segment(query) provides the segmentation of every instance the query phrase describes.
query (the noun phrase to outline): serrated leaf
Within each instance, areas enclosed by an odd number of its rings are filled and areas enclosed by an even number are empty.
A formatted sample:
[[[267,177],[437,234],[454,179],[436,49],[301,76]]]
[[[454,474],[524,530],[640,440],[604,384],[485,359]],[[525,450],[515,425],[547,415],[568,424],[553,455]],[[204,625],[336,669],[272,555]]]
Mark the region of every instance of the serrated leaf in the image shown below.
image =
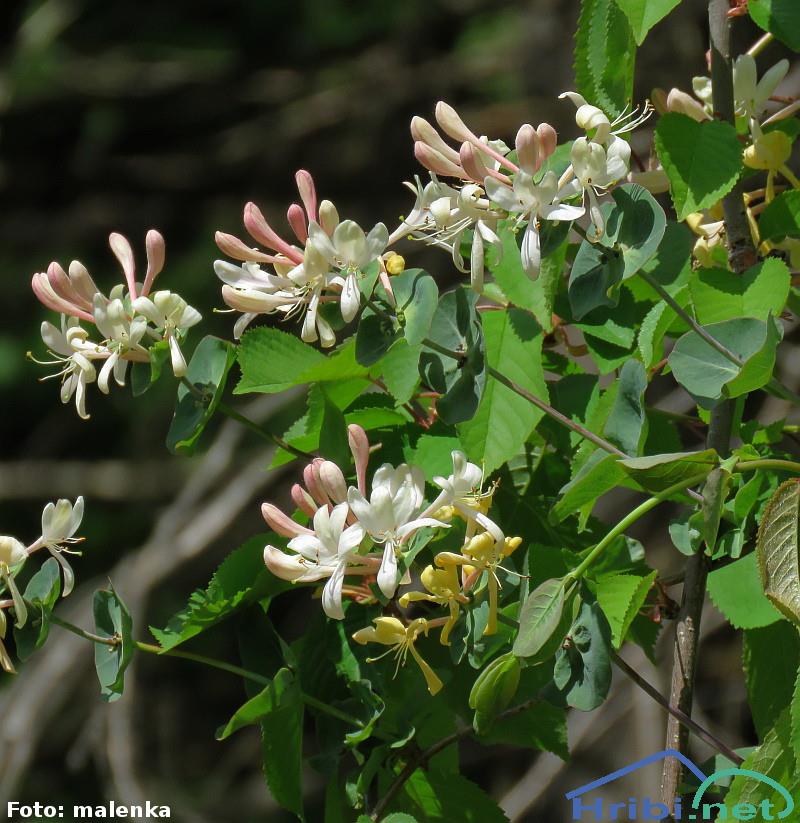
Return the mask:
[[[800,191],[794,189],[779,194],[770,202],[761,214],[758,221],[758,228],[761,241],[778,242],[787,237],[800,238]]]
[[[457,773],[440,771],[432,769],[425,771],[418,769],[405,784],[400,794],[392,803],[392,807],[404,812],[413,814],[419,823],[500,823],[508,823],[508,818],[492,799],[478,786]]]
[[[488,475],[520,451],[523,445],[543,415],[541,410],[490,376],[483,394],[480,404],[473,418],[458,427],[461,443],[471,461],[483,466]],[[500,312],[490,312],[483,319],[483,328],[488,364],[545,402],[549,400],[541,359],[543,335],[536,321],[525,311],[518,309],[510,309]]]
[[[772,33],[780,40],[796,52],[800,52],[800,5],[794,0],[750,0],[748,7],[751,18],[764,30]]]
[[[681,0],[616,0],[617,4],[627,17],[637,43],[641,46],[651,28],[664,18],[679,4]]]
[[[195,388],[193,392],[184,382],[178,385],[175,411],[166,439],[168,449],[174,453],[191,454],[222,398],[228,373],[233,365],[236,355],[235,347],[231,343],[212,336],[206,336],[198,344],[188,364],[185,380]]]
[[[575,42],[575,60],[574,65],[577,89],[589,102],[598,106],[612,117],[619,116],[632,99],[634,69],[636,49],[633,34],[627,18],[613,0],[582,0]]]
[[[669,357],[669,362],[676,380],[705,408],[713,408],[722,397],[734,398],[763,387],[770,381],[774,367],[777,347],[782,335],[782,329],[772,317],[765,321],[754,318],[743,317],[703,327],[709,334],[743,362],[740,366],[718,351],[692,330],[678,340]]]
[[[685,220],[690,213],[712,206],[733,188],[742,170],[742,148],[733,125],[720,121],[698,122],[683,114],[669,113],[660,118],[655,134],[656,148],[663,167],[669,179],[672,198],[679,220]]]
[[[655,570],[645,577],[629,574],[619,574],[602,577],[597,583],[597,599],[610,625],[614,649],[619,649],[622,645],[633,621],[642,607],[657,575]]]
[[[689,283],[696,319],[702,325],[710,324],[742,317],[752,317],[765,321],[770,315],[777,316],[782,312],[788,296],[791,283],[790,271],[782,260],[770,258],[759,263],[740,275],[724,269],[700,269],[693,273]]]
[[[793,479],[781,484],[770,499],[764,511],[759,529],[756,548],[758,563],[765,594],[781,613],[800,626],[800,562],[798,556],[798,519],[800,515],[800,481]]]
[[[767,626],[781,619],[781,615],[765,596],[761,583],[755,553],[751,553],[731,563],[711,572],[708,577],[708,592],[715,606],[724,615],[735,629],[752,629]]]
[[[132,619],[127,607],[112,588],[95,592],[93,602],[93,611],[95,622],[95,632],[98,636],[116,641],[114,645],[95,643],[95,666],[101,689],[101,697],[108,702],[114,702],[123,695],[125,673],[132,659],[135,646],[132,634]]]
[[[237,358],[242,374],[240,381],[234,390],[234,394],[255,393],[279,393],[295,385],[296,378],[316,365],[326,362],[325,355],[302,341],[297,337],[277,329],[266,327],[259,327],[248,331],[243,335],[237,350]]]

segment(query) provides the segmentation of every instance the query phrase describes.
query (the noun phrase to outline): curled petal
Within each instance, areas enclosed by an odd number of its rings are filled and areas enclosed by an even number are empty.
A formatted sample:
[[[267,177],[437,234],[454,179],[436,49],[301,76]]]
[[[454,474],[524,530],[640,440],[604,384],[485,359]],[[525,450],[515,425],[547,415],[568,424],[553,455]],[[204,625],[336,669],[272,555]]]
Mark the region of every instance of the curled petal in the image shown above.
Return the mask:
[[[346,563],[338,563],[323,589],[322,598],[322,606],[324,613],[333,619],[340,620],[344,619],[344,612],[342,604],[342,588],[344,580],[346,568]]]
[[[340,304],[341,312],[343,320],[348,323],[352,321],[358,313],[360,306],[360,293],[355,272],[352,272],[347,275],[341,295]]]

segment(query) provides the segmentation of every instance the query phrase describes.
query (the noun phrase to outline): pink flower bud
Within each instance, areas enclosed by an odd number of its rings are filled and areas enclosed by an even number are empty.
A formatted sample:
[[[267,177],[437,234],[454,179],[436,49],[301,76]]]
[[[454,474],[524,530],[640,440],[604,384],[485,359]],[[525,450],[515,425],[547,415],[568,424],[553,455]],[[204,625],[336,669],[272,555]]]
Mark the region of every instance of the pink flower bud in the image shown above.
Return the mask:
[[[69,278],[76,292],[87,301],[87,310],[91,308],[94,297],[99,291],[90,274],[83,264],[75,260],[70,263],[69,270]]]
[[[250,202],[245,205],[244,216],[244,223],[247,230],[253,238],[263,245],[281,253],[298,263],[302,262],[303,257],[301,252],[288,244],[270,227],[259,208],[254,203]]]
[[[308,535],[313,533],[311,530],[295,522],[276,506],[270,503],[264,503],[261,507],[262,515],[268,526],[276,533],[285,537],[295,537],[303,534]]]
[[[443,155],[455,164],[459,164],[459,156],[457,152],[443,140],[438,131],[425,119],[414,115],[411,122],[411,134],[415,141],[423,142]]]
[[[482,159],[470,142],[466,142],[461,145],[459,154],[461,166],[470,178],[475,181],[482,184],[485,178],[489,173]]]
[[[300,205],[294,203],[289,206],[287,213],[287,220],[295,235],[300,243],[305,243],[308,237],[308,233],[305,213]]]
[[[531,124],[523,124],[519,129],[516,135],[515,141],[515,145],[517,152],[517,160],[521,169],[529,175],[534,175],[541,165],[541,160],[539,152],[539,138],[536,130]]]
[[[366,495],[366,473],[369,460],[370,450],[369,442],[365,431],[362,427],[356,424],[350,424],[348,427],[348,441],[355,465],[357,481],[357,486],[362,495]]]
[[[299,193],[307,214],[309,220],[317,222],[317,197],[315,185],[311,175],[308,171],[300,169],[296,173],[295,178]]]
[[[94,321],[93,315],[61,297],[54,291],[46,273],[37,273],[32,276],[31,286],[34,294],[44,306],[59,313],[77,317],[90,322]]]
[[[319,210],[319,216],[320,226],[330,238],[340,221],[338,212],[334,204],[329,200],[323,200],[320,205]]]
[[[414,145],[414,152],[416,159],[427,169],[439,175],[462,178],[466,175],[462,168],[446,158],[444,155],[432,148],[428,144],[417,141]]]
[[[292,487],[290,493],[293,501],[298,509],[299,509],[309,516],[313,518],[318,508],[315,502],[308,493],[300,484],[296,483]]]
[[[557,132],[549,123],[541,123],[536,130],[539,140],[539,149],[542,160],[546,159],[552,155],[557,146]]]
[[[439,101],[436,105],[435,110],[435,116],[438,124],[447,135],[460,142],[473,140],[474,136],[453,107],[443,101]]]
[[[330,502],[323,489],[319,486],[317,476],[314,465],[315,461],[313,461],[303,469],[303,477],[305,485],[315,502],[320,506],[326,505]],[[314,460],[321,460],[321,458],[317,458]]]
[[[114,232],[109,235],[109,244],[112,251],[122,267],[131,298],[135,300],[138,296],[136,287],[135,276],[135,263],[132,249],[130,244],[126,237],[119,233]]]
[[[77,292],[68,276],[61,266],[56,262],[52,262],[48,268],[47,275],[48,280],[53,290],[57,295],[78,308],[82,308],[88,311],[92,311],[92,305],[91,300],[86,300]]]
[[[340,468],[334,462],[325,460],[318,466],[318,476],[319,482],[325,492],[332,501],[337,504],[344,502],[347,497],[347,484],[344,476]]]
[[[215,241],[220,250],[227,256],[239,261],[248,262],[260,262],[272,264],[278,259],[273,255],[266,254],[256,249],[248,247],[245,243],[235,236],[218,231],[215,234]]]
[[[151,229],[146,233],[146,245],[147,269],[141,294],[146,296],[149,292],[156,277],[163,269],[165,260],[165,242],[163,237],[157,230]]]

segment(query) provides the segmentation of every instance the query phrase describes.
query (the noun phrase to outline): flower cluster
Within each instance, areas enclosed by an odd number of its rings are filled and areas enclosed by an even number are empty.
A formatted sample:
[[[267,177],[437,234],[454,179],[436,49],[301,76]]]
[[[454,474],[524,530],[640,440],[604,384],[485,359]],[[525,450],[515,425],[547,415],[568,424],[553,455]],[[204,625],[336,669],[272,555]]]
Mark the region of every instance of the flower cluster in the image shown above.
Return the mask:
[[[258,314],[280,314],[286,319],[293,317],[302,318],[301,338],[307,342],[319,341],[324,348],[335,344],[334,328],[321,311],[323,303],[338,301],[342,319],[348,323],[356,317],[361,301],[359,282],[368,266],[376,262],[386,275],[382,255],[389,241],[389,232],[384,224],[378,222],[367,235],[353,220],[340,221],[336,207],[329,199],[318,203],[315,184],[309,172],[300,169],[295,176],[302,205],[294,203],[288,207],[287,221],[299,245],[287,242],[272,228],[254,203],[248,203],[244,210],[244,225],[251,237],[272,253],[251,248],[240,239],[217,231],[216,242],[222,252],[239,262],[240,266],[221,259],[214,263],[215,273],[223,281],[222,298],[230,308],[243,313],[235,325],[234,334],[237,338]]]
[[[82,497],[78,497],[74,504],[65,499],[60,499],[55,503],[48,503],[42,512],[40,536],[28,546],[13,536],[0,535],[0,596],[4,593],[8,594],[8,599],[0,599],[0,666],[4,671],[13,673],[15,669],[3,643],[8,627],[6,611],[13,608],[16,627],[22,628],[27,621],[27,607],[14,579],[22,569],[29,556],[44,548],[57,560],[63,571],[63,597],[69,596],[74,586],[74,573],[64,554],[80,554],[71,548],[82,539],[75,536],[83,517],[84,502]]]
[[[433,478],[439,493],[429,505],[425,504],[425,480],[422,471],[416,466],[382,464],[375,472],[368,490],[367,471],[370,449],[365,431],[355,424],[348,427],[348,439],[355,466],[356,485],[349,485],[341,468],[331,461],[316,457],[303,471],[303,485],[295,483],[290,494],[299,511],[312,520],[306,527],[269,502],[261,506],[266,523],[278,534],[289,538],[287,552],[269,544],[264,549],[265,564],[276,576],[299,584],[326,581],[322,590],[322,608],[333,619],[344,619],[343,596],[362,602],[376,599],[368,585],[372,581],[385,598],[393,599],[399,585],[409,585],[412,580],[402,561],[412,538],[423,529],[431,529],[429,539],[458,520],[466,524],[460,552],[439,551],[420,576],[424,591],[407,591],[398,600],[403,608],[418,600],[446,607],[449,616],[430,620],[419,618],[407,626],[397,618],[378,618],[375,626],[355,634],[357,642],[375,641],[393,646],[402,661],[409,650],[419,663],[420,658],[413,644],[419,634],[441,626],[441,642],[447,646],[452,628],[459,619],[461,606],[470,603],[470,594],[486,587],[490,612],[486,634],[497,631],[498,586],[497,569],[503,559],[521,544],[520,538],[508,538],[488,514],[494,490],[482,491],[482,472],[459,451],[452,452],[453,470],[450,476]],[[420,663],[433,693],[432,672]]]
[[[201,320],[201,315],[177,294],[165,290],[152,292],[154,280],[164,267],[165,249],[163,237],[153,229],[146,234],[147,267],[143,283],[137,283],[134,255],[129,241],[121,234],[111,233],[109,244],[124,273],[125,283],[116,285],[107,296],[99,290],[85,266],[78,261],[73,261],[66,272],[57,262],[52,262],[46,272],[33,274],[32,288],[40,303],[61,314],[60,328],[47,321],[41,325],[42,338],[54,360],[37,362],[43,365],[58,365],[59,371],[50,377],[61,377],[61,401],[67,403],[75,396],[78,415],[86,420],[86,386],[95,382],[103,393],[108,394],[112,375],[119,386],[124,385],[129,362],[150,362],[152,345],[163,342],[168,346],[174,373],[179,377],[185,374],[186,363],[179,344],[185,332]],[[93,324],[100,336],[100,341],[92,340],[82,322]]]
[[[754,243],[759,244],[759,235],[756,217],[774,198],[777,191],[776,180],[780,175],[793,189],[800,189],[800,182],[787,165],[792,149],[792,137],[775,125],[796,113],[800,107],[800,101],[787,101],[774,95],[788,73],[790,61],[783,59],[771,67],[759,78],[755,57],[745,53],[736,59],[733,70],[734,103],[738,130],[748,136],[743,156],[744,164],[750,169],[767,172],[765,186],[744,195]],[[653,92],[654,103],[660,112],[677,112],[700,122],[713,119],[712,85],[709,77],[693,77],[693,96],[675,87],[668,93],[658,89]],[[720,208],[690,216],[689,224],[698,236],[695,248],[695,258],[704,266],[714,265],[714,255],[723,256],[723,225]],[[765,248],[781,248],[800,259],[800,241],[790,238],[783,243]],[[780,107],[768,114],[771,102],[778,103]]]

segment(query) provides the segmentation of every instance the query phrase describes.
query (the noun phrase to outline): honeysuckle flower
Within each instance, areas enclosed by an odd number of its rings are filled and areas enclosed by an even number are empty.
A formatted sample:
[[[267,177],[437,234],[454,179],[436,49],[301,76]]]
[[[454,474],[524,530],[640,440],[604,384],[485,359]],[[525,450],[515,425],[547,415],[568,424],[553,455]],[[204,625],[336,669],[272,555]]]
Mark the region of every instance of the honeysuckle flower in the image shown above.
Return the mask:
[[[449,611],[449,618],[442,628],[439,641],[444,645],[449,645],[449,636],[459,617],[461,605],[469,602],[469,598],[462,593],[455,565],[449,565],[444,568],[437,568],[429,565],[421,572],[420,579],[427,592],[417,591],[406,592],[399,599],[399,605],[405,609],[411,602],[425,601],[448,607]]]
[[[422,527],[449,527],[445,523],[432,517],[417,517],[423,504],[425,479],[421,469],[404,464],[396,468],[387,463],[382,465],[373,477],[371,494],[368,501],[359,489],[351,488],[348,493],[348,503],[357,520],[376,543],[384,545],[383,557],[377,578],[378,585],[385,597],[392,597],[397,587],[398,563],[398,552],[405,541]]]
[[[558,192],[558,181],[554,172],[548,170],[537,185],[531,174],[520,170],[514,177],[512,186],[509,187],[488,176],[484,182],[487,194],[492,202],[511,214],[518,214],[518,222],[528,220],[521,244],[521,259],[525,273],[534,280],[538,275],[541,265],[541,252],[539,231],[541,220],[559,221],[576,219],[584,214],[585,208],[554,201]]]
[[[424,677],[430,694],[435,696],[441,689],[443,684],[432,668],[421,656],[414,645],[420,634],[426,634],[433,623],[421,618],[413,621],[407,626],[400,620],[394,617],[378,617],[373,621],[374,625],[360,630],[353,634],[353,639],[360,644],[376,643],[390,647],[385,653],[374,658],[367,658],[368,662],[373,662],[393,652],[396,660],[395,677],[400,665],[404,665],[409,651],[420,668]]]
[[[498,592],[500,587],[497,571],[503,559],[511,554],[522,544],[521,537],[505,537],[501,540],[497,540],[494,535],[487,531],[470,538],[462,548],[460,553],[446,552],[439,552],[433,560],[442,569],[451,569],[454,575],[456,567],[460,566],[468,573],[462,585],[463,590],[469,590],[485,572],[487,579],[486,583],[489,597],[489,613],[484,635],[496,634],[497,629]]]
[[[28,552],[25,546],[16,538],[9,536],[0,536],[0,580],[5,586],[12,598],[15,614],[15,622],[18,627],[22,627],[27,622],[27,611],[24,600],[18,589],[14,580],[14,576],[21,568],[28,556]],[[5,623],[0,627],[4,630],[0,634],[0,639],[5,635]]]
[[[29,551],[34,551],[40,548],[46,548],[62,567],[64,579],[63,597],[69,596],[74,587],[75,575],[64,554],[81,554],[68,547],[81,542],[82,538],[74,537],[82,521],[84,512],[84,498],[80,495],[73,505],[68,499],[60,499],[55,503],[49,502],[43,510],[41,519],[42,533],[38,541],[31,546]]]
[[[141,296],[132,301],[134,310],[145,317],[149,321],[169,344],[173,372],[177,378],[186,374],[186,362],[180,347],[179,337],[187,330],[198,323],[202,318],[199,312],[178,295],[167,290],[154,292],[153,297]]]
[[[149,352],[140,344],[147,329],[147,317],[133,315],[127,311],[123,299],[112,292],[112,299],[108,299],[99,293],[94,296],[93,313],[96,326],[105,339],[103,344],[111,353],[101,369],[98,378],[98,388],[106,395],[109,391],[108,380],[112,373],[118,386],[124,386],[129,360],[134,358],[142,362],[149,361]],[[130,359],[124,359],[126,354]]]
[[[749,54],[743,54],[736,58],[733,69],[733,75],[734,95],[737,107],[748,118],[753,136],[758,137],[761,132],[759,124],[759,119],[770,99],[778,86],[786,76],[790,65],[788,60],[782,59],[763,74],[759,81],[755,58]]]
[[[344,619],[342,603],[342,588],[348,565],[358,565],[357,551],[365,535],[365,528],[359,522],[346,527],[349,510],[347,503],[337,505],[331,512],[326,506],[318,508],[313,521],[313,534],[301,534],[289,541],[288,548],[302,556],[307,563],[318,566],[314,573],[327,570],[329,577],[322,594],[322,607],[326,614],[333,619]]]
[[[7,632],[7,620],[4,610],[0,608],[0,667],[6,672],[12,674],[17,672],[5,646],[3,642]]]
[[[92,361],[96,359],[105,359],[111,357],[111,352],[88,341],[88,332],[80,326],[77,318],[62,315],[61,330],[46,320],[41,327],[41,336],[49,352],[55,359],[47,361],[31,359],[41,365],[59,365],[59,372],[40,379],[45,380],[61,377],[60,401],[66,405],[75,396],[76,411],[82,419],[88,419],[89,415],[86,410],[86,387],[97,380],[97,373]]]
[[[702,122],[711,118],[704,105],[696,99],[687,93],[674,87],[668,94],[666,100],[666,110],[670,112],[680,113],[690,117],[698,122]]]
[[[715,250],[721,247],[724,241],[725,225],[721,215],[721,207],[715,207],[709,211],[692,213],[687,217],[686,222],[689,227],[698,238],[693,249],[693,255],[700,265],[707,268],[711,268],[718,264],[715,261]]]
[[[358,277],[370,263],[381,257],[388,243],[389,233],[384,223],[377,223],[367,235],[353,220],[345,220],[337,225],[330,237],[317,223],[312,222],[309,226],[309,234],[306,248],[313,246],[331,267],[339,271],[343,277],[340,307],[343,319],[348,323],[354,319],[360,307],[360,293],[358,283]]]
[[[778,173],[782,174],[792,185],[796,189],[800,189],[800,182],[787,165],[792,153],[792,140],[786,133],[780,130],[775,130],[767,133],[760,133],[754,137],[754,142],[745,149],[743,156],[744,164],[750,168],[758,170],[764,170],[768,172],[766,181],[765,202],[770,203],[775,197],[775,178]]]
[[[569,91],[559,95],[559,99],[568,98],[576,107],[576,124],[587,133],[587,139],[602,144],[607,144],[612,137],[633,131],[651,117],[652,109],[648,102],[640,113],[638,107],[631,110],[626,110],[612,121],[608,117],[601,109],[588,103],[583,96],[575,92]]]

